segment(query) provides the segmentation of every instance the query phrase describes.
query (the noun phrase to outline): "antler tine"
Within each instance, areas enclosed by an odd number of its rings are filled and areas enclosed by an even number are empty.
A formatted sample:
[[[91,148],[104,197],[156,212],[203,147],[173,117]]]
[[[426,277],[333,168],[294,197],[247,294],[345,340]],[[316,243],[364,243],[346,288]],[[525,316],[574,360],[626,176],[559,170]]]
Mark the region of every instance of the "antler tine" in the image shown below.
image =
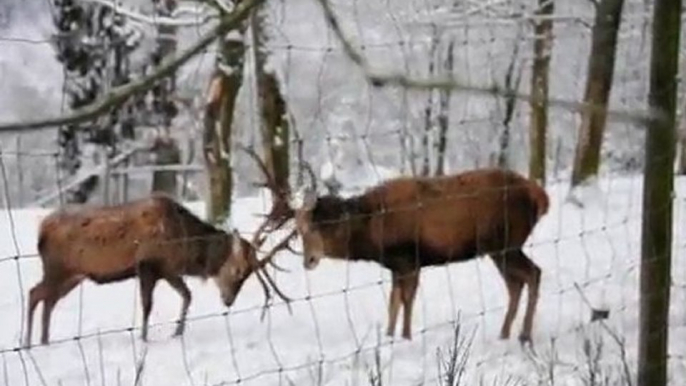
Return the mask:
[[[265,297],[265,299],[260,318],[260,321],[263,321],[270,304],[270,301],[272,298],[271,292],[269,288],[270,284],[274,288],[277,295],[283,299],[287,304],[290,312],[292,313],[289,302],[290,302],[290,298],[286,297],[276,286],[274,281],[263,268],[260,263],[257,259],[253,259],[253,263],[255,268],[254,272],[263,290]]]
[[[255,150],[249,147],[243,145],[239,145],[239,148],[247,153],[256,163],[267,180],[265,184],[267,188],[269,188],[273,191],[275,190],[276,186],[275,182],[272,178],[271,174],[268,169],[266,165],[255,151]]]
[[[263,233],[264,233],[268,226],[271,220],[267,217],[265,221],[261,224],[255,232],[251,241],[251,243],[255,249],[259,249],[263,243],[266,239],[266,237],[261,238]]]
[[[287,198],[290,193],[290,186],[280,187],[279,186],[265,163],[253,149],[239,144],[239,148],[244,151],[255,161],[265,178],[265,182],[255,184],[256,186],[265,187],[271,191],[273,200],[271,212],[267,216],[268,222],[272,222],[281,220],[285,220],[270,230],[272,231],[279,228],[292,216],[287,205]]]
[[[269,251],[262,260],[259,260],[258,267],[263,269],[266,264],[275,264],[271,261],[275,255],[282,250],[288,248],[290,240],[296,235],[296,230],[292,230],[292,231]]]
[[[307,162],[303,161],[303,167],[306,171],[310,177],[312,188],[316,193],[317,189],[317,182],[316,175],[313,170],[313,169],[309,163],[310,162]]]
[[[293,312],[291,304],[292,299],[286,295],[281,291],[276,283],[271,277],[264,269],[262,273],[277,295],[277,296],[283,300],[287,307],[291,316]]]
[[[260,269],[262,274],[266,280],[271,286],[276,294],[285,302],[291,314],[292,314],[291,299],[281,291],[276,283],[266,270],[265,267],[268,263],[282,270],[283,268],[276,266],[272,259],[277,253],[287,247],[290,240],[296,235],[296,231],[294,229],[274,247],[263,259],[259,261],[258,266]]]
[[[292,308],[290,302],[293,300],[282,292],[274,280],[264,268],[267,263],[282,271],[287,271],[275,264],[272,260],[276,253],[285,248],[288,247],[288,243],[292,237],[297,233],[293,230],[268,253],[266,257],[259,261],[254,258],[252,259],[255,273],[261,285],[265,295],[265,302],[262,309],[260,320],[263,320],[272,298],[271,292],[269,288],[271,286],[278,297],[282,299],[286,304],[291,314],[292,314]],[[263,223],[260,229],[265,226]]]
[[[266,232],[272,232],[277,230],[281,228],[290,218],[283,218],[279,220],[276,224],[270,226],[271,222],[270,217],[265,215],[266,219],[255,232],[252,239],[250,243],[252,244],[255,249],[259,249],[263,245],[267,238],[267,236],[262,234]],[[277,267],[274,263],[273,266]],[[278,269],[285,271],[281,268]]]
[[[267,309],[269,305],[269,301],[271,298],[271,293],[269,289],[269,287],[267,283],[260,272],[259,268],[258,270],[255,271],[255,275],[256,275],[265,295],[265,301],[260,318],[261,321],[263,321]]]

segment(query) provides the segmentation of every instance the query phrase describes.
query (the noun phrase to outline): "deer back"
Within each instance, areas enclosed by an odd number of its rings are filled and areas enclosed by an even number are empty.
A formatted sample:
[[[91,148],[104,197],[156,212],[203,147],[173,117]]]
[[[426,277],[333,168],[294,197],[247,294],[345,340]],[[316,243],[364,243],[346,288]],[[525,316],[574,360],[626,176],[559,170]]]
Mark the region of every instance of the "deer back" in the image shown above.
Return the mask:
[[[350,229],[351,248],[353,253],[379,253],[390,249],[407,248],[409,253],[418,248],[436,256],[436,263],[460,257],[469,258],[476,254],[522,245],[531,231],[540,215],[539,211],[547,211],[547,194],[531,182],[514,173],[496,169],[483,169],[451,176],[428,178],[402,178],[389,181],[371,189],[361,196],[346,200],[334,210],[331,201],[321,200],[315,211],[315,221],[340,222],[338,228],[346,227]],[[539,199],[532,192],[545,197],[544,209],[540,208]],[[349,222],[345,225],[342,211],[348,211]],[[330,230],[329,235],[342,229]]]

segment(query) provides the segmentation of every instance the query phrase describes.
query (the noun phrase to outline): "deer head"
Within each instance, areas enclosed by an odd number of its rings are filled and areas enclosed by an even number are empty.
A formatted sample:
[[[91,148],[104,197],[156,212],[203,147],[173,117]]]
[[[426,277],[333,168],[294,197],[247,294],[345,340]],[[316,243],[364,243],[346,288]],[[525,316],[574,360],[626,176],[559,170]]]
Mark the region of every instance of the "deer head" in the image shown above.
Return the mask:
[[[261,261],[257,259],[257,252],[266,238],[262,236],[266,226],[261,226],[255,234],[252,241],[250,242],[241,237],[237,230],[233,229],[229,237],[231,246],[226,259],[213,279],[219,290],[221,298],[226,307],[232,306],[246,280],[254,273],[258,279],[265,293],[265,311],[272,297],[270,286],[278,296],[288,304],[290,300],[278,287],[276,283],[265,269],[266,264],[272,264],[278,269],[283,270],[272,262],[273,256],[286,247],[293,235],[292,233],[275,246]]]
[[[229,237],[231,245],[227,258],[220,268],[217,275],[213,278],[220,291],[221,298],[226,307],[230,307],[234,302],[245,281],[254,270],[251,263],[255,258],[255,250],[241,237],[235,228]]]
[[[294,212],[295,224],[296,231],[301,238],[303,247],[304,267],[309,270],[316,268],[324,254],[324,241],[318,226],[312,219],[312,211],[316,208],[318,198],[316,192],[315,187],[302,187],[294,196],[290,203],[291,208]]]
[[[305,260],[304,265],[306,269],[314,269],[324,255],[323,240],[315,224],[311,221],[312,211],[317,205],[317,179],[312,167],[307,163],[302,164],[304,169],[309,176],[310,184],[301,186],[295,193],[291,192],[290,188],[286,189],[278,187],[268,168],[255,152],[249,148],[243,148],[255,161],[261,170],[265,178],[265,182],[259,185],[268,188],[272,194],[272,208],[266,217],[266,221],[258,231],[261,238],[261,233],[278,229],[291,219],[295,219],[295,230],[288,235],[285,240],[286,244],[279,243],[278,248],[270,251],[261,264],[271,263],[273,257],[280,249],[288,248],[287,241],[297,234],[302,236]],[[255,244],[261,244],[265,239],[259,241],[255,239]]]

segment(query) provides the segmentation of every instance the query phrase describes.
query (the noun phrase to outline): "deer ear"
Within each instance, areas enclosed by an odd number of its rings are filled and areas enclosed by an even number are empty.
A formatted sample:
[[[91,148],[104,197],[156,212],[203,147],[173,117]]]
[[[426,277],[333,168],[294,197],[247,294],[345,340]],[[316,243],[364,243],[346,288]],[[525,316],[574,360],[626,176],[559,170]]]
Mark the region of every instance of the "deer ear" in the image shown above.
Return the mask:
[[[234,228],[232,231],[232,254],[235,256],[240,256],[242,253],[242,248],[243,248],[240,235],[237,229]]]

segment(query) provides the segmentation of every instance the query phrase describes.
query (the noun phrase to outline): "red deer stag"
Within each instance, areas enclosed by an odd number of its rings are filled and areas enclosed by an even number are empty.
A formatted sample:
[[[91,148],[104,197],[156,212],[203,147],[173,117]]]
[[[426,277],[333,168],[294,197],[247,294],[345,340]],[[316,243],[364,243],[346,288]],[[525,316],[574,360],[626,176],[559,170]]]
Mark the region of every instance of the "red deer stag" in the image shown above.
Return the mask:
[[[191,294],[181,276],[212,277],[219,289],[224,304],[228,307],[232,305],[245,280],[255,271],[269,302],[270,295],[267,281],[279,296],[288,301],[265,271],[260,269],[270,260],[269,256],[260,263],[254,254],[265,239],[260,236],[266,227],[261,227],[254,236],[252,243],[240,237],[235,230],[229,234],[201,220],[176,201],[162,194],[154,194],[150,197],[115,206],[97,207],[69,207],[60,209],[47,216],[40,224],[38,245],[43,267],[43,278],[29,292],[27,328],[25,345],[30,347],[34,312],[39,302],[43,301],[42,344],[48,344],[51,312],[57,302],[86,278],[100,284],[115,282],[135,277],[139,278],[143,312],[142,340],[147,340],[148,321],[152,305],[152,296],[155,285],[161,279],[166,280],[183,299],[175,336],[184,333],[185,318],[191,301]],[[286,241],[276,246],[273,253]]]
[[[293,207],[297,232],[302,239],[305,269],[314,269],[322,257],[377,262],[392,271],[387,335],[393,336],[401,302],[404,308],[402,337],[411,339],[412,310],[421,267],[466,261],[481,255],[490,255],[505,282],[509,295],[509,302],[500,333],[502,339],[508,338],[524,285],[528,286],[528,301],[520,338],[522,342],[530,341],[538,297],[541,270],[521,249],[539,219],[548,211],[549,197],[543,188],[513,172],[496,169],[482,169],[443,177],[399,178],[385,182],[357,196],[345,198],[330,195],[317,198],[316,185],[300,191]]]

